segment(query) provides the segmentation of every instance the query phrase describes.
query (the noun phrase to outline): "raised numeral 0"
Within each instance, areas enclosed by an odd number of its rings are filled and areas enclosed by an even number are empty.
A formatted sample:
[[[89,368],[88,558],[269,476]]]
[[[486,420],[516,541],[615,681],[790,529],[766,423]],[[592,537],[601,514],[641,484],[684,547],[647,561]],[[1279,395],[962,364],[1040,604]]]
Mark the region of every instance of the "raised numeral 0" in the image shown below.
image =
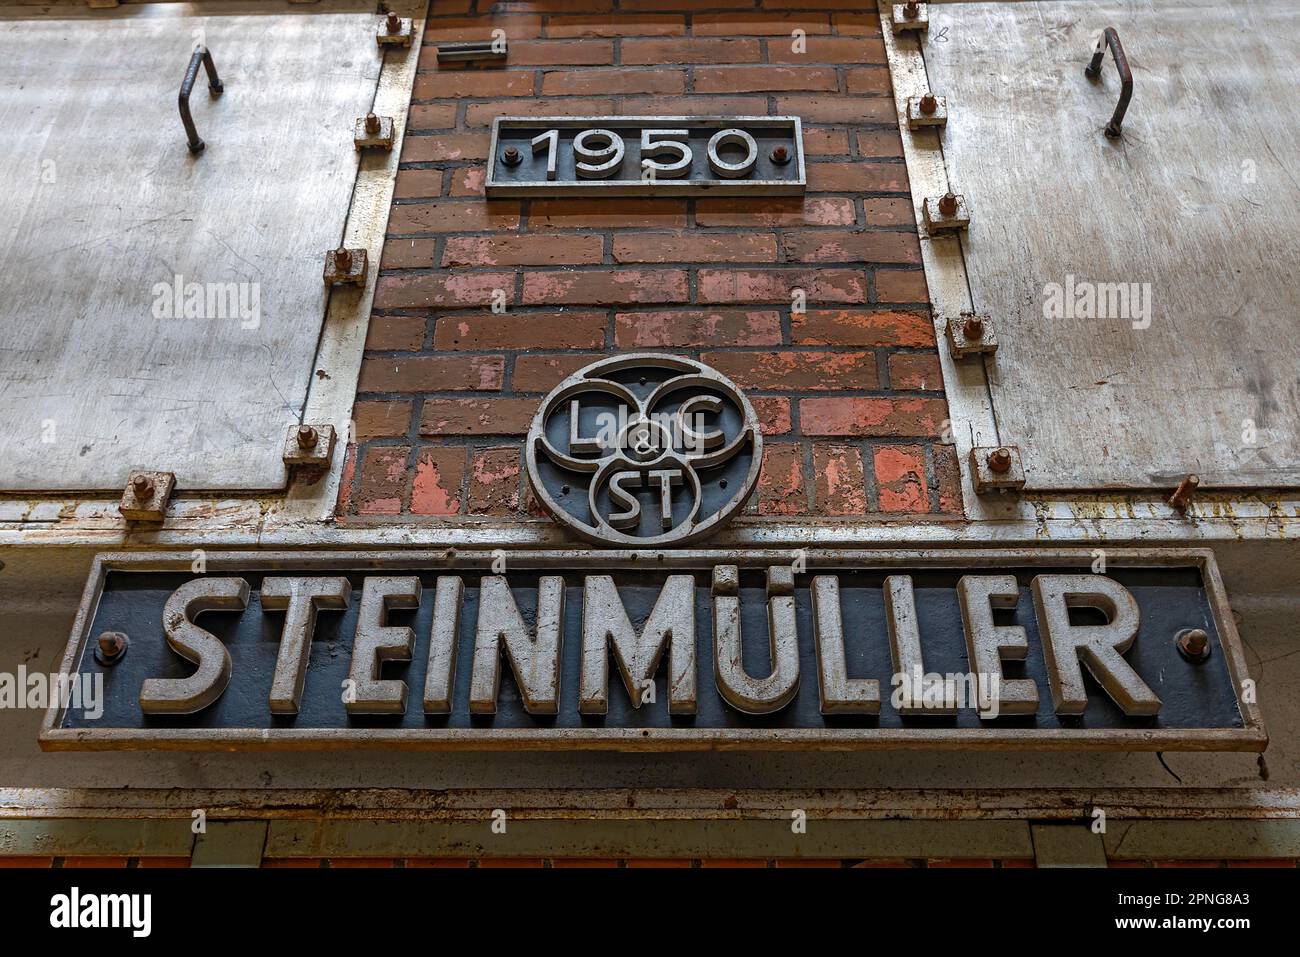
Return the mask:
[[[723,178],[738,178],[746,176],[754,169],[758,155],[758,148],[753,136],[740,129],[733,128],[719,131],[711,137],[707,149],[708,162],[714,174]],[[738,162],[732,163],[724,161],[719,154],[719,149],[731,145],[739,145],[745,149],[746,155]]]
[[[612,131],[601,129],[589,129],[578,134],[573,141],[576,174],[583,178],[607,178],[613,175],[620,167],[625,154],[625,145],[623,139]],[[588,146],[589,140],[595,140],[603,144],[598,148],[594,149]]]
[[[651,130],[643,128],[640,149],[642,170],[652,170],[654,178],[679,178],[689,175],[694,153],[686,143],[690,133],[686,130],[674,129]],[[674,157],[673,161],[664,163],[653,158],[669,154]]]

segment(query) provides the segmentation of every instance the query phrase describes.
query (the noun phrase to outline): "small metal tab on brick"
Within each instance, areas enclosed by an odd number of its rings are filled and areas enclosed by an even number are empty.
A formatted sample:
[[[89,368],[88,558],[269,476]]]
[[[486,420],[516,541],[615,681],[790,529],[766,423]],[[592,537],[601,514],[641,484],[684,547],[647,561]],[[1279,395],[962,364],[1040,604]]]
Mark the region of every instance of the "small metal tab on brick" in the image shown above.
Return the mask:
[[[492,60],[505,61],[508,56],[508,42],[503,38],[498,40],[455,42],[438,44],[436,57],[439,63],[450,63]]]
[[[395,46],[410,47],[413,39],[413,21],[409,18],[402,18],[392,11],[379,20],[376,35],[377,43],[381,46]]]
[[[919,32],[928,30],[928,2],[912,2],[895,3],[892,8],[891,20],[893,32],[898,33],[913,31]]]
[[[323,277],[326,284],[330,286],[345,284],[361,285],[365,283],[368,273],[368,260],[367,251],[363,248],[340,248],[327,252]]]
[[[129,475],[119,506],[120,514],[128,521],[159,522],[163,520],[166,508],[175,486],[175,474],[170,472],[134,470]]]
[[[357,150],[368,148],[379,148],[390,151],[394,144],[394,118],[387,116],[380,116],[369,112],[367,115],[356,120],[354,132],[354,145]]]
[[[996,352],[998,345],[990,316],[965,313],[958,317],[948,319],[946,325],[946,337],[953,355],[958,359],[977,354],[991,354]]]
[[[971,472],[977,495],[991,491],[1019,490],[1025,483],[1025,475],[1018,446],[974,447],[970,453]]]
[[[914,130],[930,127],[945,127],[948,117],[948,108],[946,97],[940,96],[928,92],[924,94],[908,98],[907,117],[909,129]]]
[[[283,461],[290,466],[327,466],[331,460],[336,438],[336,433],[333,425],[304,423],[290,427],[284,446]]]
[[[929,234],[963,229],[969,226],[969,210],[964,196],[950,192],[940,197],[926,197],[923,202],[923,213]]]

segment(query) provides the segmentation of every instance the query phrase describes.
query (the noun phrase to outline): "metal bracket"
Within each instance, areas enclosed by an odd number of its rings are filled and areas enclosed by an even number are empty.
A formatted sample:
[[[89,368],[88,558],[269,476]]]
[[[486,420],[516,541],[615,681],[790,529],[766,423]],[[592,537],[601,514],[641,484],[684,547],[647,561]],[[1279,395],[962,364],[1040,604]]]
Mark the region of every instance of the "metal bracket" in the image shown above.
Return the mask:
[[[1133,85],[1133,76],[1115,27],[1107,27],[1099,42],[1085,71],[1086,76],[1094,80],[1100,78],[1102,62],[1106,48],[1109,47],[1121,79],[1121,91],[1119,100],[1111,119],[1105,128],[1105,132],[1108,137],[1115,138],[1121,135],[1123,121],[1132,95]]]
[[[380,116],[370,112],[367,115],[356,120],[354,132],[354,145],[357,150],[368,148],[379,148],[391,151],[394,143],[394,121],[392,117]]]
[[[969,210],[964,196],[950,192],[941,197],[926,197],[923,202],[923,212],[928,231],[932,235],[940,232],[964,229],[969,226]]]
[[[327,252],[323,278],[326,285],[333,286],[345,284],[364,285],[368,274],[368,257],[367,250],[363,248],[341,248]]]
[[[971,474],[976,493],[983,494],[992,491],[1005,491],[1022,489],[1025,483],[1025,475],[1018,447],[1014,446],[972,447],[970,454]]]
[[[390,12],[378,21],[376,40],[379,46],[394,46],[411,47],[414,34],[412,18],[401,18],[394,12]]]
[[[217,96],[223,92],[224,86],[219,78],[211,53],[205,45],[196,45],[186,70],[178,96],[179,113],[188,139],[188,146],[191,153],[200,153],[205,147],[205,143],[198,135],[191,114],[189,103],[190,94],[197,78],[200,61],[207,71],[210,95]]]
[[[283,460],[287,466],[328,466],[331,461],[336,439],[336,433],[333,426],[324,424],[315,425],[304,423],[290,427],[284,446]]]
[[[128,521],[162,522],[164,518],[167,505],[175,487],[175,474],[170,472],[139,470],[132,470],[129,475],[119,506],[120,514]]]
[[[948,108],[946,97],[940,96],[927,92],[923,95],[909,98],[907,106],[907,119],[909,129],[914,130],[930,127],[945,127],[948,117]]]
[[[946,323],[946,337],[952,354],[957,358],[964,358],[971,355],[996,353],[998,344],[990,316],[965,313],[957,318],[949,318]]]
[[[895,3],[892,8],[892,29],[895,34],[910,31],[928,31],[928,3],[922,2],[908,2],[906,3]]]
[[[508,56],[508,45],[506,39],[501,40],[457,42],[440,44],[437,48],[437,61],[441,63],[462,62],[489,60],[506,60]]]

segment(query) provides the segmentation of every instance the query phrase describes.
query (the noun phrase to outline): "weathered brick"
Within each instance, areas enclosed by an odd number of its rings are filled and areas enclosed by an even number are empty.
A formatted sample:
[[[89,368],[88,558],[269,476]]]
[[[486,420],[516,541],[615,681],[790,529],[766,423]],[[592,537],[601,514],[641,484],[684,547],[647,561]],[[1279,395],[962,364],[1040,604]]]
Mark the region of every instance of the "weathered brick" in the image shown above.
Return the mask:
[[[861,270],[842,268],[814,269],[727,270],[701,269],[698,274],[697,293],[700,302],[792,302],[793,290],[802,289],[809,303],[832,302],[866,302],[865,274]]]
[[[702,360],[734,380],[741,388],[768,391],[813,391],[870,389],[876,387],[877,375],[874,354],[866,352],[721,352],[703,353]]]
[[[602,199],[599,203],[589,199],[536,200],[531,203],[527,229],[567,229],[580,228],[594,230],[628,228],[685,228],[687,208],[685,201],[669,199],[611,199]]]
[[[868,262],[920,264],[920,243],[915,233],[878,231],[872,230],[860,232],[810,230],[799,232],[787,232],[782,238],[782,259],[789,262]]]
[[[804,127],[803,132],[804,146],[806,154],[810,156],[827,155],[847,155],[849,151],[848,133],[844,130]]]
[[[465,123],[466,127],[489,126],[496,117],[504,115],[527,116],[595,116],[613,114],[615,105],[611,99],[536,98],[528,100],[475,102],[467,105],[465,111]]]
[[[443,42],[482,40],[489,38],[494,29],[503,30],[513,46],[516,40],[536,38],[541,35],[541,15],[481,15],[461,18],[434,16],[427,19],[424,34],[424,43],[428,46]],[[424,50],[421,54],[420,67],[425,67],[425,54],[432,51]],[[437,68],[436,52],[434,52],[429,67]]]
[[[937,354],[910,354],[896,353],[888,357],[888,372],[891,389],[902,391],[937,391],[943,388],[941,369]]]
[[[606,269],[583,271],[528,272],[523,275],[522,302],[527,305],[564,304],[620,304],[682,302],[688,298],[687,273],[683,270],[659,270]]]
[[[799,412],[801,428],[805,435],[822,436],[937,436],[946,417],[946,403],[940,398],[906,398],[837,396],[800,399]]]
[[[795,443],[765,443],[763,453],[763,461],[758,482],[757,509],[760,514],[791,515],[805,513],[808,505],[803,465],[803,446]]]
[[[449,195],[454,197],[473,196],[481,197],[485,195],[486,168],[482,166],[472,166],[449,170],[450,180],[448,191]]]
[[[381,276],[376,287],[374,307],[378,309],[400,309],[438,307],[453,309],[475,309],[490,308],[498,301],[508,304],[513,301],[515,289],[515,276],[510,273],[445,273],[412,275],[400,273],[392,276]]]
[[[738,37],[743,36],[769,36],[789,38],[795,29],[803,30],[805,34],[829,34],[831,30],[829,14],[767,12],[754,10],[734,13],[696,13],[692,19],[692,33],[696,36]]]
[[[877,302],[928,302],[928,292],[923,271],[919,269],[906,271],[881,269],[875,271],[875,288]]]
[[[401,163],[430,162],[441,162],[485,159],[490,143],[489,135],[485,132],[472,133],[446,133],[422,135],[409,135],[404,138],[401,156]]]
[[[903,154],[901,139],[897,130],[893,129],[883,130],[859,131],[856,137],[859,154],[865,158],[901,158]]]
[[[511,42],[509,48],[509,61],[514,66],[608,65],[613,63],[613,41],[594,39],[580,40],[559,40]]]
[[[808,188],[815,192],[852,192],[857,193],[908,192],[908,184],[905,166],[901,163],[878,163],[862,161],[848,163],[824,162],[807,164]]]
[[[873,227],[908,226],[915,228],[915,215],[910,199],[890,198],[863,198],[863,204],[866,224]]]
[[[857,10],[832,13],[831,20],[836,33],[842,35],[881,36],[881,24],[879,15],[873,10]]]
[[[394,198],[399,199],[424,198],[434,198],[439,196],[442,190],[443,171],[436,169],[399,169],[394,184]]]
[[[465,399],[431,398],[424,401],[419,432],[422,437],[433,437],[445,435],[522,435],[526,433],[537,408],[537,401],[533,398],[497,398]]]
[[[407,466],[410,450],[408,446],[373,446],[364,450],[360,468],[359,486],[354,497],[356,512],[365,515],[395,515],[400,514],[407,487]]]
[[[926,489],[924,451],[920,446],[878,446],[873,451],[874,469],[878,490],[879,504],[881,512],[898,512],[923,513],[928,511],[928,498]]]
[[[356,402],[353,409],[353,421],[355,425],[355,437],[359,442],[375,438],[398,437],[405,435],[411,423],[412,403],[408,401],[390,401],[375,400]]]
[[[570,374],[602,357],[603,353],[582,353],[568,352],[556,355],[521,355],[516,358],[511,383],[514,391],[542,393],[548,392]]]
[[[695,310],[616,313],[615,318],[615,345],[621,349],[664,348],[686,348],[702,346],[746,346],[779,345],[781,341],[780,314],[773,310],[759,311],[734,309],[730,310]]]
[[[417,75],[413,90],[413,100],[503,97],[530,96],[534,90],[534,77],[531,71],[491,69],[468,69],[458,70],[441,68],[435,71],[422,72]]]
[[[663,36],[681,36],[685,34],[685,17],[679,14],[643,14],[620,11],[618,16],[602,15],[549,16],[544,33],[549,38]]]
[[[932,448],[933,465],[937,490],[938,508],[940,512],[958,514],[962,513],[962,493],[961,478],[956,447],[950,444],[934,444]]]
[[[866,513],[869,509],[861,450],[854,446],[818,443],[813,446],[814,499],[816,512],[828,515],[861,515]]]
[[[552,313],[505,314],[476,314],[442,317],[435,325],[434,348],[440,350],[547,349],[597,349],[604,345],[607,317],[603,312],[558,312]]]
[[[518,446],[474,450],[471,472],[468,511],[470,515],[499,515],[515,513],[519,507],[520,463],[520,450]]]
[[[887,63],[887,58],[882,39],[869,37],[843,37],[809,36],[805,42],[806,49],[802,52],[796,52],[788,42],[768,41],[768,61],[772,63],[819,63],[834,64],[857,63]]]
[[[887,95],[892,93],[892,83],[888,66],[866,66],[846,70],[846,85],[848,93],[852,95]]]
[[[356,476],[357,452],[357,445],[349,441],[345,449],[343,466],[341,474],[339,496],[336,509],[336,514],[345,515],[349,513],[351,506],[352,492]]]
[[[435,104],[415,104],[411,106],[408,112],[406,128],[408,132],[415,131],[430,131],[452,129],[456,124],[457,104],[444,102]]]
[[[573,235],[558,243],[554,237],[542,235],[505,235],[501,236],[455,236],[447,238],[442,261],[443,267],[476,266],[599,264],[603,258],[603,239],[598,235]]]
[[[897,116],[894,101],[888,97],[857,97],[827,94],[823,95],[789,95],[776,97],[776,112],[781,115],[798,115],[808,122],[847,124],[880,123],[892,121]]]
[[[500,356],[421,356],[386,358],[367,358],[363,360],[358,387],[358,393],[423,392],[473,390],[500,390],[504,376],[504,359]]]
[[[423,345],[426,323],[424,318],[419,316],[390,316],[374,315],[370,319],[365,345],[366,351],[418,351]]]
[[[774,262],[776,258],[776,239],[772,234],[745,233],[710,234],[695,232],[686,232],[667,235],[630,233],[615,236],[612,245],[613,259],[621,263],[725,262]]]
[[[412,491],[410,510],[413,514],[430,515],[457,515],[461,509],[466,468],[467,451],[464,447],[446,446],[427,446],[419,449]]]
[[[719,198],[700,199],[696,203],[696,223],[700,226],[731,226],[756,227],[789,226],[841,226],[854,224],[855,218],[853,199],[840,197]]]
[[[761,61],[761,46],[759,41],[754,39],[709,39],[624,39],[621,44],[621,59],[623,64],[632,65],[689,64],[756,63]]]
[[[835,92],[838,87],[836,73],[833,67],[795,67],[759,66],[711,67],[701,66],[694,69],[694,90],[698,93],[748,93],[758,90],[774,92],[783,91],[814,91]]]
[[[385,242],[380,265],[381,270],[415,268],[427,268],[432,266],[436,247],[436,239],[411,238],[413,239],[390,239]]]
[[[647,69],[620,69],[610,70],[551,71],[544,74],[542,92],[546,96],[606,94],[682,94],[685,89],[686,73],[681,70]]]
[[[792,425],[790,399],[782,396],[751,396],[750,400],[764,436],[789,434]]]
[[[516,229],[520,223],[519,203],[515,201],[440,200],[426,203],[407,203],[395,206],[390,213],[387,233],[394,235],[423,233],[468,232],[497,229]]]
[[[727,95],[676,97],[627,97],[622,101],[619,111],[621,115],[681,116],[734,115],[762,115],[767,113],[767,97],[758,95],[750,96],[731,94]]]

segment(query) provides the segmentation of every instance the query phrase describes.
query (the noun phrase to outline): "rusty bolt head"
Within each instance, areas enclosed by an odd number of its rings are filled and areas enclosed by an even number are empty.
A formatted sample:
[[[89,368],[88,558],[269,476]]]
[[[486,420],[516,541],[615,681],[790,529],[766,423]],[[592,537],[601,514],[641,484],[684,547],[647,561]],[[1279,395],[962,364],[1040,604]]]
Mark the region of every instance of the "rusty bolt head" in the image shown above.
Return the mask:
[[[922,113],[927,115],[934,114],[937,108],[937,98],[931,93],[926,93],[920,99],[919,106]]]
[[[784,146],[778,145],[771,150],[770,157],[771,161],[778,164],[783,164],[789,161],[789,150]]]
[[[136,499],[143,501],[150,499],[154,495],[155,485],[153,479],[146,475],[138,474],[132,478],[131,483],[132,492]]]
[[[1199,487],[1200,480],[1196,474],[1188,474],[1180,483],[1168,501],[1170,506],[1181,512],[1185,511],[1191,503]]]
[[[316,429],[309,425],[299,425],[297,432],[297,441],[299,446],[303,449],[309,449],[315,446],[318,440],[318,433]]]
[[[917,0],[909,0],[904,6],[904,16],[910,19],[916,18],[919,14],[919,5]]]
[[[958,206],[958,201],[955,194],[949,191],[939,199],[938,206],[940,213],[946,216],[952,216],[957,212]]]
[[[504,150],[502,156],[503,162],[510,166],[518,165],[521,161],[521,155],[519,151],[516,147],[509,147]]]
[[[1181,655],[1190,661],[1197,662],[1205,660],[1209,655],[1209,635],[1202,629],[1195,628],[1180,630],[1175,637],[1177,647]]]
[[[381,125],[379,117],[372,112],[367,114],[364,121],[364,127],[367,133],[372,134],[376,134],[380,131]]]
[[[981,340],[984,334],[984,322],[982,318],[978,316],[973,315],[967,317],[962,326],[962,331],[965,338],[970,341]]]
[[[1004,447],[1000,447],[989,453],[987,460],[988,466],[993,472],[1001,474],[1009,471],[1012,464],[1012,456],[1010,450]]]
[[[97,637],[94,649],[94,657],[101,665],[113,665],[126,653],[128,640],[124,633],[108,631],[102,633]]]
[[[338,248],[334,254],[334,258],[336,270],[343,273],[349,272],[352,267],[352,253],[350,249],[344,248]]]
[[[400,29],[400,19],[397,13],[390,11],[386,17],[386,28],[389,33],[397,33]]]

